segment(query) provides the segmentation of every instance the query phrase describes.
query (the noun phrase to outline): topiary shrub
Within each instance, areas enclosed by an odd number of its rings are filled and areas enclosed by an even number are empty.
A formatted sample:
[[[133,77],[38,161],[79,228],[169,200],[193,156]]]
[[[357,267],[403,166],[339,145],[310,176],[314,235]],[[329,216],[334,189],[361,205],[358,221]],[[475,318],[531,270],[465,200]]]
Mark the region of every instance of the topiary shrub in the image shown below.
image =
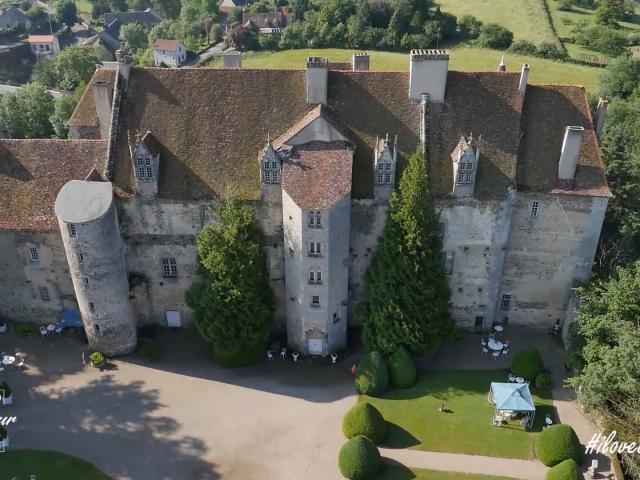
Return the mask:
[[[100,352],[93,352],[89,357],[90,360],[92,364],[93,365],[97,367],[105,363],[106,361],[106,357]]]
[[[381,462],[380,458],[380,454],[374,443],[369,439],[363,436],[356,436],[346,442],[339,452],[339,469],[343,476],[350,480],[367,480],[374,479],[377,475],[379,471]]]
[[[572,458],[567,460],[563,461],[558,464],[550,469],[547,473],[545,480],[583,480],[583,476],[577,463]]]
[[[386,434],[387,424],[383,417],[377,409],[368,402],[360,402],[349,410],[343,419],[342,430],[345,436],[349,439],[361,435],[366,437],[377,444],[381,443],[384,439]]]
[[[373,395],[379,395],[388,389],[389,377],[387,362],[384,356],[381,352],[375,351],[365,355],[358,368],[355,378],[355,385],[357,390],[360,394]]]
[[[551,389],[553,383],[551,373],[549,372],[542,372],[535,377],[535,384],[538,389],[548,390]]]
[[[19,335],[27,337],[30,336],[35,336],[39,334],[39,330],[38,326],[35,325],[30,323],[23,323],[19,324],[17,329]]]
[[[417,379],[417,371],[414,360],[408,350],[403,345],[401,347],[389,356],[389,375],[391,383],[398,388],[408,388],[414,385]]]
[[[533,348],[527,349],[518,352],[515,356],[512,365],[511,370],[514,375],[533,381],[539,373],[540,374],[544,369],[544,364],[541,356],[537,349]]]
[[[569,425],[563,424],[551,425],[537,436],[535,443],[535,452],[537,457],[547,466],[551,467],[571,458],[578,464],[582,461],[582,446],[575,432]]]

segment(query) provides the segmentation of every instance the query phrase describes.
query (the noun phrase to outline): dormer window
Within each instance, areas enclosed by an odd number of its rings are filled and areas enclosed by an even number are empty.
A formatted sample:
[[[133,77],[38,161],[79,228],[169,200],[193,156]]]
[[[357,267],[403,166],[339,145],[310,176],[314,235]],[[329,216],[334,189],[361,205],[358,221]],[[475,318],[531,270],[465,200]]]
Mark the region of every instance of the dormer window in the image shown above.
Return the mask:
[[[280,170],[279,166],[279,162],[266,160],[262,164],[263,182],[269,184],[275,184],[279,183],[279,174]]]

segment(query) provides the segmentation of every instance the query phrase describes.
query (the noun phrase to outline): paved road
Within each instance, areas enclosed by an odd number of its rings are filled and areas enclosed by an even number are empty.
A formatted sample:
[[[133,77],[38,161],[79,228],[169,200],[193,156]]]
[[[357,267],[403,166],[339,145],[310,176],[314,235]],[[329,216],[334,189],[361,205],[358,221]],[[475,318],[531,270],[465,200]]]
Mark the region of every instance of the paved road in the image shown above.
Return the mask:
[[[0,96],[7,93],[14,93],[20,90],[23,86],[19,86],[4,84],[0,84]],[[57,99],[63,96],[64,94],[63,92],[55,90],[47,90],[53,97]]]
[[[186,61],[182,66],[196,66],[203,63],[207,60],[217,55],[221,55],[224,49],[224,41],[210,47],[206,50],[200,54]]]

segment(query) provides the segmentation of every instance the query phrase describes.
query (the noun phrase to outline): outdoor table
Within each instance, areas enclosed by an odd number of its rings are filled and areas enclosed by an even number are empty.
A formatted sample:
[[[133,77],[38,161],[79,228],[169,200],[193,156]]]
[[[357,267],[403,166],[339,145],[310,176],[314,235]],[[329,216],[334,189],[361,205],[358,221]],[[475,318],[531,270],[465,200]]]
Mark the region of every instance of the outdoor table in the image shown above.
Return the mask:
[[[48,332],[53,332],[55,329],[55,325],[53,324],[48,324],[46,328]]]
[[[3,357],[2,362],[3,365],[7,365],[8,366],[13,364],[14,362],[15,364],[16,357],[7,355]]]
[[[504,329],[503,326],[497,325],[495,327],[494,325],[494,330],[499,333],[503,332]]]
[[[490,349],[496,351],[501,351],[503,347],[503,343],[494,339],[489,339],[488,343],[487,344]]]
[[[516,382],[519,383],[524,383],[524,378],[522,377],[516,377]]]

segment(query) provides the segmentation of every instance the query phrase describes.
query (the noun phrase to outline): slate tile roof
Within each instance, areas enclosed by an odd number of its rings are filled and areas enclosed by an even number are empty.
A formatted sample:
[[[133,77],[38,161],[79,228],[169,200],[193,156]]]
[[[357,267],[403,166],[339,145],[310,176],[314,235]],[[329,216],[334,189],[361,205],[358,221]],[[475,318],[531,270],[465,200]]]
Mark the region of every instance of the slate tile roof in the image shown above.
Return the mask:
[[[282,172],[282,188],[302,210],[326,210],[351,191],[352,165],[353,150],[351,146],[343,142],[310,142],[298,148],[294,148],[290,157],[284,160]]]
[[[59,229],[54,210],[54,202],[59,191],[67,181],[74,179],[96,178],[96,173],[104,172],[107,146],[106,141],[86,140],[52,140],[48,139],[22,140],[0,140],[0,229],[9,230],[27,230],[50,231]]]
[[[258,156],[269,136],[277,143],[323,113],[355,144],[352,171],[352,198],[372,198],[373,152],[376,137],[398,136],[398,157],[400,172],[419,143],[420,106],[408,100],[409,72],[380,72],[328,71],[328,105],[322,108],[306,105],[305,70],[268,70],[188,68],[182,69],[132,68],[130,85],[122,105],[113,180],[122,195],[135,193],[128,144],[136,136],[151,129],[161,149],[159,192],[161,197],[179,200],[206,199],[223,195],[232,184],[242,197],[251,200],[260,199]],[[527,111],[523,114],[524,96],[518,90],[519,72],[487,72],[469,73],[449,71],[444,105],[429,105],[428,143],[431,178],[436,195],[448,196],[453,183],[451,154],[462,135],[480,139],[480,158],[475,195],[481,198],[504,197],[508,186],[553,190],[562,135],[552,142],[543,141],[552,122],[578,122],[589,118],[584,89],[580,87],[538,87],[530,85],[527,90]],[[583,147],[584,167],[578,166],[578,193],[608,192],[592,127],[588,126]],[[96,125],[94,104],[83,97],[72,119],[87,118]],[[535,165],[540,149],[545,149],[544,162]],[[587,164],[591,169],[588,178],[584,177]]]
[[[586,94],[582,87],[574,87],[554,85],[530,85],[527,90],[524,112],[525,129],[521,156],[518,163],[517,182],[519,190],[543,191],[576,195],[599,196],[611,196],[606,180]],[[557,179],[558,165],[566,126],[581,126],[585,128],[583,140],[575,176],[575,187],[570,189],[562,188]]]

